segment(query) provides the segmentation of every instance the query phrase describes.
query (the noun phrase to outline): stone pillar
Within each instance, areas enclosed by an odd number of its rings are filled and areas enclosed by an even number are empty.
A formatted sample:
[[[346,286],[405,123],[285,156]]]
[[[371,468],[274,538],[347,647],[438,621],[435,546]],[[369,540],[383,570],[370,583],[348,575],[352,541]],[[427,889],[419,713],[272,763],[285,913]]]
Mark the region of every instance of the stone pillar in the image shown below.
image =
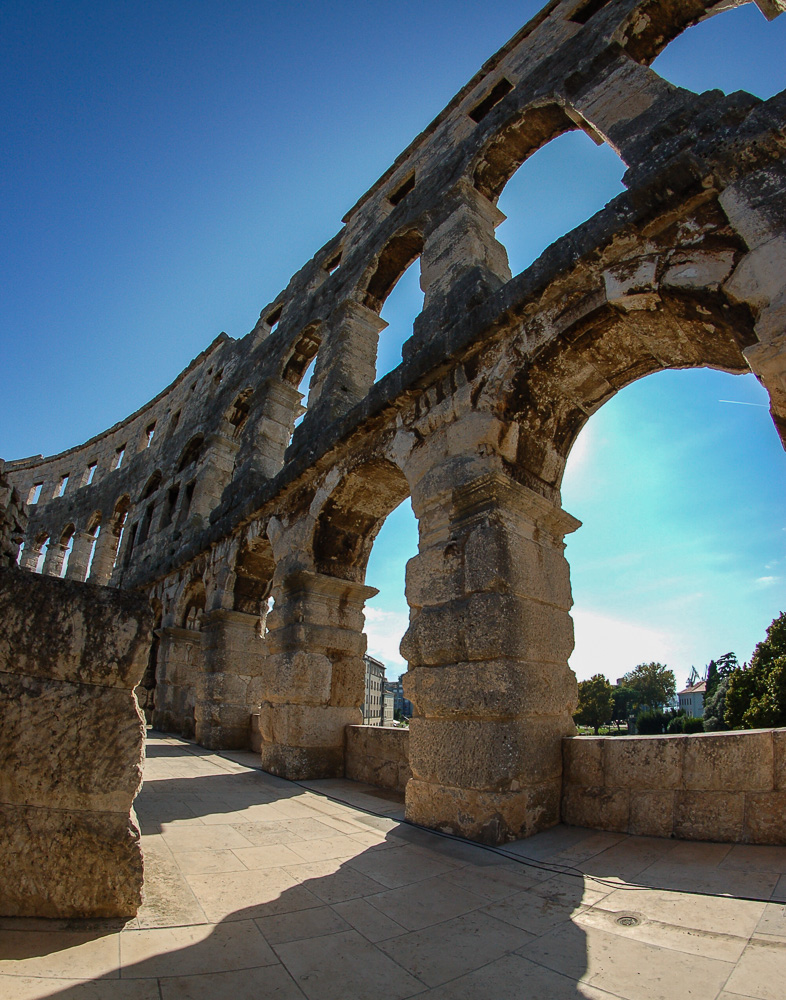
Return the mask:
[[[264,394],[253,435],[246,435],[247,439],[253,443],[253,451],[246,460],[251,468],[261,473],[266,477],[273,478],[282,468],[286,449],[291,439],[298,407],[304,395],[296,387],[282,380],[272,378],[267,380],[262,391]]]
[[[265,661],[265,640],[260,634],[260,616],[218,608],[204,616],[201,630],[204,665],[197,679],[195,713],[195,737],[198,744],[209,749],[247,749],[250,745],[250,718],[262,699],[262,678]]]
[[[65,543],[61,541],[56,542],[50,541],[42,568],[42,575],[56,577],[60,577],[62,573],[63,564],[68,545],[68,539]]]
[[[433,220],[424,237],[420,283],[424,293],[424,311],[415,319],[413,339],[403,345],[406,358],[424,343],[427,331],[434,329],[435,323],[455,322],[467,308],[471,308],[504,285],[511,277],[506,248],[496,239],[495,230],[506,218],[488,199],[467,181],[461,183],[443,203],[441,217]]]
[[[239,442],[216,433],[207,438],[205,460],[201,463],[189,509],[188,518],[207,519],[212,511],[220,502],[223,491],[232,477],[236,455],[240,447]]]
[[[89,576],[89,582],[100,585],[107,585],[110,579],[116,559],[119,533],[115,531],[111,523],[107,522],[101,525],[96,543],[96,548]]]
[[[73,545],[65,575],[66,579],[82,582],[86,578],[88,566],[95,536],[87,531],[77,531],[73,537]]]
[[[366,396],[376,379],[376,360],[379,335],[388,325],[374,310],[353,300],[344,300],[331,315],[329,332],[325,335],[318,355],[308,399],[309,410],[316,410],[329,421],[341,415]]]
[[[378,592],[375,588],[301,569],[288,575],[280,586],[274,588],[275,606],[267,617],[266,701],[262,703],[259,719],[262,766],[271,773],[292,779],[344,776],[344,727],[361,723],[365,668],[363,658],[366,647],[363,607],[366,600]]]
[[[34,572],[41,554],[42,544],[38,544],[34,541],[26,542],[22,554],[20,562],[20,568]]]
[[[190,739],[195,734],[195,711],[197,680],[202,671],[202,636],[201,631],[169,626],[160,629],[158,659],[156,674],[156,704],[153,716],[153,727],[162,731],[177,733]]]
[[[407,566],[407,597],[411,607],[411,622],[400,649],[411,665],[403,683],[416,712],[410,728],[410,755],[413,776],[406,789],[406,816],[414,822],[492,844],[531,835],[560,821],[561,739],[575,732],[572,716],[577,700],[576,678],[566,663],[573,648],[569,570],[564,554],[563,534],[577,529],[579,522],[537,493],[495,470],[451,489],[442,475],[426,475],[413,490],[413,505],[420,524],[419,553]]]

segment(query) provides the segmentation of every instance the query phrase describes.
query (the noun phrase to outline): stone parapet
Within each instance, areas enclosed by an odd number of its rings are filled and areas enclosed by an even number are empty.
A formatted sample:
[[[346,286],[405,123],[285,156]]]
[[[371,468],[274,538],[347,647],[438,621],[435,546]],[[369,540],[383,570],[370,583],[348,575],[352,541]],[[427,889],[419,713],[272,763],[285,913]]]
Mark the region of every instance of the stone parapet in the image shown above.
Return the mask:
[[[4,625],[0,642],[0,758],[3,762],[0,785],[0,915],[52,917],[127,917],[135,914],[141,902],[143,859],[132,803],[141,783],[145,728],[133,692],[145,669],[152,619],[145,600],[136,595],[31,574],[14,568],[0,568],[0,618]]]
[[[578,737],[563,740],[564,778],[562,800],[562,819],[567,824],[639,835],[739,843],[786,844],[786,729],[776,729],[670,736],[636,737]]]
[[[411,776],[409,761],[409,730],[405,728],[388,728],[384,727],[352,725],[346,727],[345,776],[350,779],[403,793]]]

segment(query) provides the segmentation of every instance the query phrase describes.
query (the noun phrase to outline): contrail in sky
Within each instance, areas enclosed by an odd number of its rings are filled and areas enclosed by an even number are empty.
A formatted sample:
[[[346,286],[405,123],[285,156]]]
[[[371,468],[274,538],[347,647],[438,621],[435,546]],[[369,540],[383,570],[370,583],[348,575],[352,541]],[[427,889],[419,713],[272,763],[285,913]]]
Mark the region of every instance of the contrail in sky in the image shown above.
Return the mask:
[[[728,400],[722,399],[718,402],[725,403],[729,403],[739,405],[744,405],[760,407],[767,408],[766,404],[761,404],[752,402],[740,401]]]

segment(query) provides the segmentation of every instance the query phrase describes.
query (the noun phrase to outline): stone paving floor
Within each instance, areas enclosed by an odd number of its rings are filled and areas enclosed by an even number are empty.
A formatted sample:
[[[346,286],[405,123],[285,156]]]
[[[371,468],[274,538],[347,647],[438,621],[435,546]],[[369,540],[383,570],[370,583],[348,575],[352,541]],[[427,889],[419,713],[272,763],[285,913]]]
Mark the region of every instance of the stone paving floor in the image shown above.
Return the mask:
[[[226,1000],[353,1000],[423,996],[438,1000],[575,999],[784,1000],[786,992],[786,848],[735,846],[629,837],[562,827],[507,847],[507,857],[402,824],[401,803],[367,786],[345,781],[286,782],[259,771],[252,754],[214,754],[179,739],[151,734],[143,789],[137,801],[146,859],[146,901],[137,918],[127,922],[0,919],[0,997],[4,1000]]]

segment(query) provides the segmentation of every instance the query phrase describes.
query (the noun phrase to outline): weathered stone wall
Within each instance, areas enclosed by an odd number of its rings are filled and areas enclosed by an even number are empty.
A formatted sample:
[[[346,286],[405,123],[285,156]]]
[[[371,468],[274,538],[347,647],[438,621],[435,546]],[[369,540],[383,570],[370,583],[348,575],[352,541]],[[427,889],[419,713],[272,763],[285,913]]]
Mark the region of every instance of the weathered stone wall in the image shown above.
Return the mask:
[[[345,730],[346,748],[345,761],[346,777],[382,788],[404,792],[411,775],[409,760],[409,730],[405,728],[391,728],[372,726],[347,726]]]
[[[144,727],[133,692],[145,668],[152,621],[146,600],[136,595],[60,580],[39,578],[15,568],[0,568],[0,718],[0,859],[0,914],[9,916],[80,917],[132,916],[141,902],[143,861],[132,803],[141,783]]]
[[[561,819],[568,824],[633,834],[696,840],[766,844],[786,844],[786,729],[672,736],[634,737],[579,737],[563,740],[564,777]]]
[[[23,541],[27,523],[27,514],[25,505],[18,491],[9,482],[5,474],[4,461],[0,458],[0,567],[15,565],[20,546]]]

